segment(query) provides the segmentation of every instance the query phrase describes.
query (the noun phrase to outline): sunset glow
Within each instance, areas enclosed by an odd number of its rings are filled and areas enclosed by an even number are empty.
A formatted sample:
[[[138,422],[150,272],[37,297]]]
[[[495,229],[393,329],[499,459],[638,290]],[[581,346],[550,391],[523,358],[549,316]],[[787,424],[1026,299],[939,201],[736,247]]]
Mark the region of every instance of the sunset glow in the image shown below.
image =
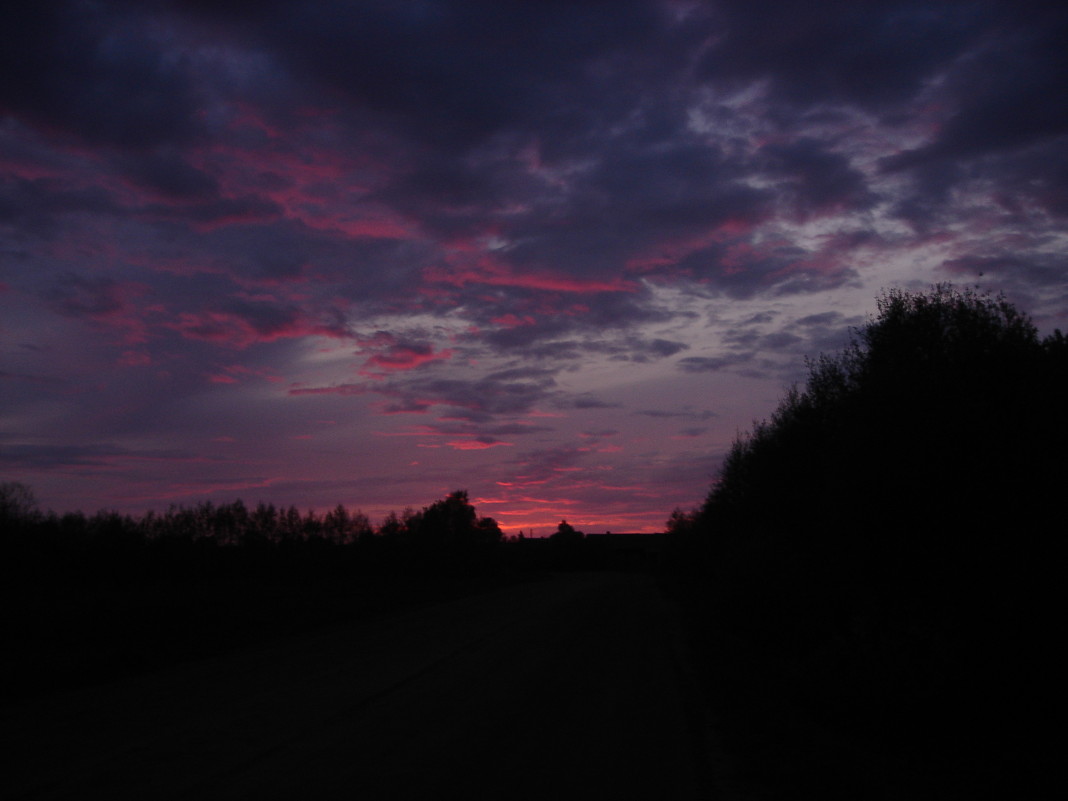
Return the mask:
[[[587,531],[659,532],[672,509],[700,504],[733,437],[772,410],[783,389],[804,375],[804,358],[841,347],[884,286],[922,288],[946,280],[1004,292],[1046,331],[1068,327],[1068,114],[1064,110],[1066,13],[1034,5],[881,2],[822,10],[800,2],[426,3],[144,3],[27,3],[0,25],[0,388],[0,478],[30,485],[45,508],[131,511],[238,498],[324,510],[342,503],[379,521],[388,511],[423,506],[461,487],[504,531],[549,534],[562,518]]]

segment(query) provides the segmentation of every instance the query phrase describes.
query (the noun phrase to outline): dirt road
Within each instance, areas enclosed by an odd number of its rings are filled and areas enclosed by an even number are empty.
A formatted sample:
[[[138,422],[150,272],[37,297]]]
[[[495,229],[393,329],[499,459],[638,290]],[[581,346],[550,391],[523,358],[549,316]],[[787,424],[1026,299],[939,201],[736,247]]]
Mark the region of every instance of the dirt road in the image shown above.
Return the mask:
[[[716,798],[710,777],[707,725],[693,692],[676,620],[649,578],[635,574],[564,575],[325,631],[254,650],[177,667],[138,679],[34,702],[3,712],[0,746],[13,763],[0,781],[3,798],[272,799],[383,799],[436,798],[446,793],[467,799],[628,798]]]

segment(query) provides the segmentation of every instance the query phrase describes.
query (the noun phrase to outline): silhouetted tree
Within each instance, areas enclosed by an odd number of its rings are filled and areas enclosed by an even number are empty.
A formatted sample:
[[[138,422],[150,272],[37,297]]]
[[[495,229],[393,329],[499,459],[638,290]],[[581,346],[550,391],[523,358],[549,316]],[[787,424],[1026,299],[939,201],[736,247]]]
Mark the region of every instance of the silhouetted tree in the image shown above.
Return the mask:
[[[30,489],[19,483],[2,483],[0,487],[0,580],[18,612],[5,634],[6,658],[0,668],[0,701],[77,684],[115,678],[178,660],[220,651],[260,637],[284,634],[392,607],[406,599],[451,596],[515,568],[496,547],[503,537],[495,520],[477,516],[465,490],[455,492],[418,512],[389,513],[376,536],[365,514],[338,505],[324,514],[260,503],[250,511],[240,500],[230,503],[203,502],[191,507],[176,506],[138,518],[107,509],[94,513],[40,514]]]
[[[562,520],[558,525],[557,530],[550,536],[550,540],[561,542],[572,542],[581,540],[585,537],[584,532],[578,531],[565,520]]]
[[[491,545],[499,543],[503,540],[503,534],[496,520],[491,517],[479,517],[475,525],[474,532],[474,541],[482,545]]]
[[[397,515],[395,511],[390,511],[379,526],[378,532],[381,537],[388,541],[399,541],[402,537],[405,527],[401,520]]]
[[[844,351],[810,361],[807,385],[789,390],[773,414],[735,441],[703,506],[694,516],[673,515],[671,555],[681,571],[710,579],[707,612],[717,631],[757,655],[764,670],[775,664],[827,714],[832,710],[853,722],[924,719],[936,737],[968,718],[973,691],[987,685],[986,712],[1009,716],[1022,707],[1006,700],[1027,685],[1027,660],[1036,660],[1053,605],[1055,537],[1048,520],[1059,516],[1066,475],[1064,455],[1068,442],[1068,348],[1060,331],[1041,341],[1032,322],[1004,299],[941,285],[924,294],[893,290],[879,298],[877,315],[857,331]],[[972,743],[958,727],[953,735]]]
[[[421,547],[435,549],[462,549],[474,546],[497,544],[501,539],[501,530],[492,518],[478,518],[465,490],[458,490],[407,518],[406,526],[414,543]]]
[[[38,511],[36,498],[30,487],[19,482],[1,482],[0,487],[0,525],[7,525],[28,520],[36,515]]]

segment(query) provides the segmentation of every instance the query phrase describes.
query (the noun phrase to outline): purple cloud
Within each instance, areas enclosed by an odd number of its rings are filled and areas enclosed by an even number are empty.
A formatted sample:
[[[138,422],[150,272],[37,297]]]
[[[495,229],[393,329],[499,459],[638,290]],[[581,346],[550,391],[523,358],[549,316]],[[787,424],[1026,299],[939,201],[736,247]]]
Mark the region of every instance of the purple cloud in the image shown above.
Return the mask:
[[[803,377],[803,358],[840,348],[883,286],[921,287],[946,278],[1004,291],[1045,328],[1065,327],[1068,299],[1063,278],[1068,196],[1068,116],[1057,99],[1067,76],[1068,13],[1053,4],[866,3],[712,2],[512,3],[448,0],[431,4],[166,1],[141,5],[110,0],[26,5],[0,31],[0,382],[4,469],[54,507],[148,506],[233,493],[300,505],[417,506],[465,484],[511,529],[554,524],[562,512],[595,530],[657,529],[673,507],[698,501],[734,434],[768,412],[784,385]]]

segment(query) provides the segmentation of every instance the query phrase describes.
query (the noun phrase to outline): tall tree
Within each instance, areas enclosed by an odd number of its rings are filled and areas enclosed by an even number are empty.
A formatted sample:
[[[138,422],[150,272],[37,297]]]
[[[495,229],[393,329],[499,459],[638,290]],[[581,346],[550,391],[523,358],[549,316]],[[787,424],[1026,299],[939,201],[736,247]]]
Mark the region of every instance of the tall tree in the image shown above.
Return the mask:
[[[790,389],[772,415],[735,441],[703,506],[694,516],[679,516],[672,525],[674,559],[709,578],[709,614],[720,629],[762,655],[762,666],[782,664],[826,708],[868,719],[927,715],[933,732],[955,724],[954,735],[966,739],[958,721],[973,721],[973,688],[987,686],[986,710],[1007,720],[1023,707],[1005,693],[1037,686],[1028,664],[1039,664],[1060,579],[1054,574],[1059,535],[1051,521],[1062,517],[1061,500],[1068,478],[1064,457],[1068,443],[1068,349],[1060,332],[1041,340],[1031,320],[1002,298],[941,285],[926,293],[891,290],[878,300],[878,314],[856,332],[845,350],[810,361],[807,385]]]

